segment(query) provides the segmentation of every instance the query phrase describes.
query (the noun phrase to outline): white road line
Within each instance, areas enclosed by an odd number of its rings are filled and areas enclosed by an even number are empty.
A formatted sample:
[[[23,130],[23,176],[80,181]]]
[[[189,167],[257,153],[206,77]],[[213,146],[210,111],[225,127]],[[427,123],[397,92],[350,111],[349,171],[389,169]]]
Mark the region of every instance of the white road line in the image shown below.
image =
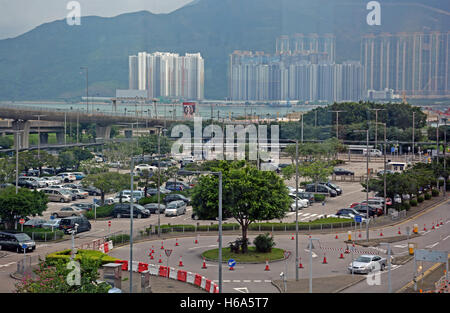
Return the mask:
[[[286,214],[287,216],[291,216],[291,215],[295,214],[295,212],[291,212]],[[300,213],[299,212],[299,214],[300,214]]]
[[[240,282],[242,281],[240,280],[233,280],[233,283]]]
[[[271,280],[264,280],[265,283],[271,283]]]
[[[307,216],[311,214],[309,213],[304,213],[303,216]]]
[[[260,283],[262,281],[260,280],[253,280],[254,283]]]
[[[440,243],[438,242],[436,243],[435,243],[431,245],[426,246],[426,248],[432,248]]]
[[[448,240],[446,239],[450,238],[450,235],[446,237],[442,240]]]
[[[310,217],[313,217],[317,215],[318,214],[311,214]]]
[[[252,281],[250,280],[243,280],[244,283],[248,283]]]
[[[9,263],[0,265],[0,268],[5,267],[6,267],[10,266],[17,263],[15,262],[11,262]]]
[[[393,247],[400,248],[405,248],[409,245],[405,244],[403,245],[396,245]]]

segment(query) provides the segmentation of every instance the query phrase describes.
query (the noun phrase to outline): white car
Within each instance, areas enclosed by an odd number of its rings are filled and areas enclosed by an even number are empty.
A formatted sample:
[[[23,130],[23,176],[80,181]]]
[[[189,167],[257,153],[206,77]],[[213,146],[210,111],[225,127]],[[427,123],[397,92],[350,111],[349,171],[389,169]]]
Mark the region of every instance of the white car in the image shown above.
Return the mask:
[[[301,199],[297,197],[298,201],[298,207],[299,209],[304,208],[306,208],[310,205],[309,200],[305,199]],[[291,200],[292,198],[291,211],[295,211],[296,209],[296,199],[295,195],[291,194],[290,193]]]
[[[381,257],[377,255],[360,255],[358,258],[349,264],[348,269],[351,274],[352,270],[352,268],[354,273],[369,273],[373,271],[377,271],[379,270],[384,271],[384,270],[386,266],[387,259]]]
[[[130,195],[122,195],[122,203],[131,202],[131,198]],[[110,198],[112,199],[114,203],[120,203],[120,196],[116,195],[116,197],[114,198]]]
[[[57,185],[61,183],[61,179],[57,179],[54,177],[43,177],[42,179],[46,182],[48,186],[50,186]]]
[[[89,193],[87,191],[79,189],[72,189],[70,190],[76,194],[78,198],[82,199],[86,199],[89,195]]]
[[[61,173],[56,176],[61,177],[63,182],[72,182],[76,181],[76,176],[72,173]]]
[[[139,173],[145,170],[150,171],[158,171],[158,168],[154,166],[151,166],[147,164],[140,164],[136,166],[135,165],[134,172]]]
[[[297,193],[296,192],[296,188],[295,187],[287,186],[287,189],[288,187],[290,193],[293,194]],[[299,188],[298,187],[298,192],[305,192],[305,189]]]

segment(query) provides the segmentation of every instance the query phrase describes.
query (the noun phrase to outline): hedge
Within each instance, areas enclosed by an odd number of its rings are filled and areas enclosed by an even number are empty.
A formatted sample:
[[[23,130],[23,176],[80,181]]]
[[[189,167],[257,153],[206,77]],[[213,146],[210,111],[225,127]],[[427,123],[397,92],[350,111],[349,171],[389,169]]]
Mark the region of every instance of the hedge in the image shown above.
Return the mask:
[[[94,210],[86,211],[84,214],[86,218],[90,219],[94,219],[96,212],[96,217],[99,218],[112,217],[112,212],[114,208],[114,205],[107,205],[105,206],[101,206],[96,208],[96,210]]]
[[[414,207],[418,205],[418,201],[414,199],[413,199],[409,201],[409,204]]]
[[[417,203],[422,203],[424,201],[424,197],[422,196],[418,196],[417,201],[419,202]]]
[[[325,200],[325,195],[321,194],[314,194],[314,198],[316,202],[321,202]]]
[[[433,189],[432,192],[432,196],[434,197],[439,196],[439,191],[435,189]]]
[[[75,260],[80,260],[83,258],[97,260],[101,259],[102,264],[112,263],[119,259],[117,259],[101,252],[102,251],[90,250],[78,250],[75,256]],[[70,259],[71,249],[67,249],[65,250],[56,252],[46,255],[46,262],[49,264],[55,264],[58,260],[69,261]]]
[[[107,238],[108,242],[110,239],[113,243],[113,245],[119,244],[120,243],[129,242],[130,238],[131,237],[127,234],[119,234],[121,235],[116,235],[110,236]]]

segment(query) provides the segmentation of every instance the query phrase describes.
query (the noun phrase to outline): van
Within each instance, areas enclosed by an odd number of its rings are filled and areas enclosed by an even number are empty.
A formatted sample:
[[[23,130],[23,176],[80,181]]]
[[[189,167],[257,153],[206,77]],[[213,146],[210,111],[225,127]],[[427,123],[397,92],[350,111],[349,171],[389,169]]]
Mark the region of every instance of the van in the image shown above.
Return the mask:
[[[74,229],[76,225],[74,224],[78,224],[77,228],[76,229],[76,233],[78,233],[91,230],[91,225],[87,218],[84,216],[73,216],[61,219],[59,226],[60,229],[63,230],[66,234],[70,233],[72,229]]]
[[[165,216],[176,216],[181,215],[186,213],[186,204],[184,201],[178,200],[179,201],[174,201],[167,204],[165,211]]]
[[[71,195],[66,193],[59,189],[47,188],[46,188],[42,190],[48,197],[49,201],[65,203],[65,202],[69,202],[72,200],[72,196]]]
[[[369,156],[373,156],[377,157],[382,156],[382,152],[378,149],[369,149]],[[367,154],[367,149],[364,149],[363,151],[363,155],[366,156]]]
[[[24,243],[26,246],[26,250],[33,252],[36,248],[36,244],[27,234],[23,233],[0,232],[0,251],[2,249],[15,251],[18,253],[24,252]]]
[[[335,197],[337,196],[337,192],[329,187],[325,185],[321,184],[317,184],[317,191],[316,189],[316,185],[314,184],[308,184],[305,189],[306,192],[319,193],[324,193],[330,196],[331,197]]]
[[[131,213],[131,207],[130,203],[118,203],[120,204],[115,204],[112,213],[112,215],[116,217],[117,218],[126,217],[130,217]],[[151,214],[149,210],[138,204],[133,204],[133,217],[137,218],[139,219],[144,217],[146,218],[151,216]]]

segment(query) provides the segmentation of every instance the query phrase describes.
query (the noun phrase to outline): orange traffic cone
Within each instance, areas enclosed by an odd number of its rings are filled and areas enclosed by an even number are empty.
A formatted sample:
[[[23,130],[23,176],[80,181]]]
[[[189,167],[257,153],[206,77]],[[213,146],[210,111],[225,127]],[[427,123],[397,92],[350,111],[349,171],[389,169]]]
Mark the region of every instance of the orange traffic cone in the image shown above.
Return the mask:
[[[150,254],[150,259],[153,260],[154,258],[153,254]]]
[[[336,233],[335,239],[338,239],[338,235]]]
[[[161,254],[160,255],[160,259],[159,257],[158,263],[162,263]]]
[[[198,241],[197,236],[194,242],[196,244],[198,244]]]
[[[202,269],[206,269],[207,268],[205,259],[203,259],[203,262]]]
[[[179,267],[183,267],[184,266],[182,260],[182,256],[180,256]]]
[[[426,226],[424,223],[424,227],[423,231],[427,231]]]
[[[398,235],[401,235],[400,226],[398,229]]]
[[[343,253],[341,253],[339,258],[342,259],[344,259]]]
[[[324,257],[322,265],[323,264],[327,264],[326,256],[324,253]]]
[[[161,250],[163,250],[164,249],[163,242],[162,240],[161,246]]]
[[[292,234],[291,240],[294,240],[294,236]]]
[[[380,237],[384,236],[383,235],[382,230],[380,233]]]
[[[299,269],[304,268],[301,262],[301,258],[299,258],[299,268],[301,268]]]
[[[441,225],[443,225],[443,222],[441,218],[440,226]]]
[[[358,238],[361,238],[362,237],[361,232],[362,231],[359,231]]]
[[[176,241],[175,246],[179,246],[178,241],[177,243],[177,238]]]
[[[435,230],[435,227],[433,222],[432,229],[433,230]]]
[[[270,271],[269,265],[269,261],[267,259],[266,262],[265,271]]]

